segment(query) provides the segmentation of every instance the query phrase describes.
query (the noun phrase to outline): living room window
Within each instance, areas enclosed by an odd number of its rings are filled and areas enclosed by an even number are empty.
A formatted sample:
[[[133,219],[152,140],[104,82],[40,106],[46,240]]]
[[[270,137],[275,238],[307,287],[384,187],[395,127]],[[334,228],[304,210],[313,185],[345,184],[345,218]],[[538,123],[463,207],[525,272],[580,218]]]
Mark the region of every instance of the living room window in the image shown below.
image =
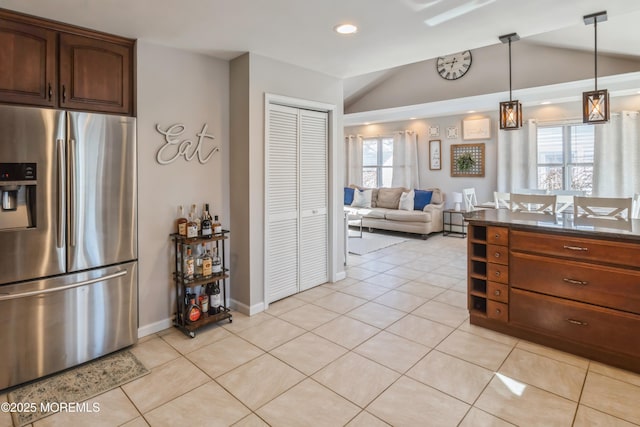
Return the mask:
[[[565,124],[567,125],[537,126],[537,181],[539,189],[554,190],[576,190],[583,191],[587,194],[591,194],[593,181],[594,144],[594,126],[579,124]]]
[[[365,138],[363,141],[363,161],[362,182],[364,187],[374,188],[381,187],[391,187],[392,179],[393,151],[393,137],[377,137],[375,138]]]

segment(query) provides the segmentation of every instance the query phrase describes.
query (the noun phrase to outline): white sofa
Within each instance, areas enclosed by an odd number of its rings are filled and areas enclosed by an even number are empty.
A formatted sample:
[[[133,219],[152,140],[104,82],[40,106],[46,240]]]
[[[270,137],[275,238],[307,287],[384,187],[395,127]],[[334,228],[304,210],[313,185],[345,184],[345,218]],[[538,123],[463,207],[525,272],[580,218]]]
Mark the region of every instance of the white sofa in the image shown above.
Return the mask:
[[[351,214],[362,215],[362,226],[371,229],[379,229],[412,233],[420,234],[425,239],[428,234],[443,231],[442,212],[444,208],[445,197],[439,188],[429,188],[421,191],[431,191],[431,201],[422,210],[398,210],[401,194],[410,190],[403,188],[377,188],[372,190],[371,207],[360,207],[345,205],[345,209]],[[354,186],[349,186],[357,191],[365,188]]]

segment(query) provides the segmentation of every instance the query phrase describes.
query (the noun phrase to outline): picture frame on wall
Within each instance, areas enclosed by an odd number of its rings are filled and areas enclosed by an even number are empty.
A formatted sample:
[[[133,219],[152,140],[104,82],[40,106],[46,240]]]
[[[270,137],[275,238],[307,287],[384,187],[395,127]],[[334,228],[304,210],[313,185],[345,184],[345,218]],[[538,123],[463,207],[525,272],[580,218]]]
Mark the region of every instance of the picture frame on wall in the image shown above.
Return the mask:
[[[452,126],[446,128],[446,135],[447,139],[457,139],[458,137],[458,127],[454,126]]]
[[[485,143],[476,143],[474,144],[455,144],[451,145],[451,177],[485,177]]]
[[[432,137],[439,137],[440,135],[439,127],[438,125],[434,125],[429,127],[429,136]]]
[[[477,119],[469,119],[463,120],[462,132],[463,140],[490,139],[490,118],[479,118]]]
[[[441,170],[441,140],[429,140],[429,170]]]

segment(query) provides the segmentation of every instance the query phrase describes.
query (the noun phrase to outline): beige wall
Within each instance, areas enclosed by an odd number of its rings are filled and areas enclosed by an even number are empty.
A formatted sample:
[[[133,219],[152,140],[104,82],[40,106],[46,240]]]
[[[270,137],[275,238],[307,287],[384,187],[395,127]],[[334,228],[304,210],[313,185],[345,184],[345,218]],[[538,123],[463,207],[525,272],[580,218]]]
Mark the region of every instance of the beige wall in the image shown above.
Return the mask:
[[[173,271],[172,246],[169,234],[174,232],[177,205],[197,203],[199,210],[204,202],[210,203],[214,213],[219,214],[224,227],[229,227],[229,65],[226,61],[139,41],[137,45],[138,159],[139,195],[139,335],[143,336],[170,326],[175,307],[174,285],[170,275]],[[221,149],[204,165],[195,160],[188,162],[182,157],[167,166],[156,163],[156,153],[163,143],[163,136],[155,130],[156,124],[165,127],[181,122],[186,128],[184,138],[197,140],[196,133],[200,132],[204,123],[208,123],[208,133],[215,135],[215,141],[206,143],[208,148],[216,145]]]
[[[231,176],[231,204],[233,211],[243,211],[231,218],[231,229],[242,229],[242,238],[234,243],[232,250],[232,268],[236,271],[232,293],[233,302],[239,310],[250,313],[261,311],[264,306],[264,156],[264,121],[265,95],[270,94],[336,105],[334,128],[336,135],[330,148],[330,165],[342,165],[344,153],[342,149],[342,81],[336,78],[257,55],[250,52],[231,61],[231,157],[232,161]],[[338,167],[333,175],[330,170],[332,194],[341,194],[343,168]],[[329,252],[337,259],[343,245],[343,234],[336,231],[341,226],[334,226],[334,248]],[[335,225],[341,216],[341,206],[335,206],[331,220]],[[342,262],[337,268],[342,269]]]
[[[473,62],[469,72],[463,77],[454,81],[448,81],[440,77],[436,72],[435,59],[420,62],[399,68],[385,80],[363,95],[350,100],[345,107],[345,114],[417,104],[509,91],[508,45],[498,44],[472,51]],[[521,41],[512,43],[512,86],[514,90],[594,78],[594,57],[592,53],[559,48],[548,47]],[[605,76],[640,71],[640,60],[612,57],[599,54],[598,76]]]

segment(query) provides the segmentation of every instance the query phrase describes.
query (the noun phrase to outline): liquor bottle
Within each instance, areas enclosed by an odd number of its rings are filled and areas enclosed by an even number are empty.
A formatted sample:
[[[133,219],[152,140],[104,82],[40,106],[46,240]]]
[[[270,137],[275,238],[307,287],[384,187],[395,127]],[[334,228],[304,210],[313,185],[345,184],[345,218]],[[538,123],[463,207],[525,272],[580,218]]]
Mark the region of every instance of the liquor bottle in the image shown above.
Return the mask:
[[[220,287],[219,283],[212,283],[207,286],[210,286],[209,290],[210,294],[209,299],[209,314],[216,314],[220,312],[221,300],[221,294]]]
[[[205,254],[204,242],[201,247],[200,245],[196,246],[196,253],[194,254],[195,266],[195,277],[199,277],[203,276],[203,258]]]
[[[186,231],[187,224],[187,220],[184,216],[184,212],[183,207],[181,204],[178,208],[178,217],[176,221],[177,227],[177,232],[179,235],[186,236],[187,234],[187,229]]]
[[[189,323],[199,320],[202,315],[202,312],[200,308],[196,303],[196,294],[189,294],[190,296],[189,304],[186,311],[187,312],[186,319]]]
[[[204,276],[208,276],[212,275],[212,258],[209,250],[207,250],[204,254],[202,260],[202,275]]]
[[[184,258],[184,267],[183,272],[184,278],[190,280],[194,278],[195,269],[195,265],[190,246],[186,246],[186,255]]]
[[[217,248],[213,248],[212,263],[212,274],[217,275],[222,273],[222,266],[221,259],[218,255],[218,253]]]
[[[192,217],[194,222],[196,223],[197,229],[197,233],[200,233],[201,231],[201,219],[197,214],[197,208],[196,204],[193,204],[191,208]]]
[[[205,204],[201,223],[202,231],[202,237],[211,237],[213,233],[212,221],[209,212],[209,205]]]
[[[189,238],[194,238],[198,236],[198,231],[196,222],[194,220],[193,216],[193,212],[189,212],[189,219],[187,223],[187,227],[186,237]]]
[[[214,220],[212,225],[214,234],[218,234],[222,232],[222,226],[218,219],[218,215],[214,215]]]

